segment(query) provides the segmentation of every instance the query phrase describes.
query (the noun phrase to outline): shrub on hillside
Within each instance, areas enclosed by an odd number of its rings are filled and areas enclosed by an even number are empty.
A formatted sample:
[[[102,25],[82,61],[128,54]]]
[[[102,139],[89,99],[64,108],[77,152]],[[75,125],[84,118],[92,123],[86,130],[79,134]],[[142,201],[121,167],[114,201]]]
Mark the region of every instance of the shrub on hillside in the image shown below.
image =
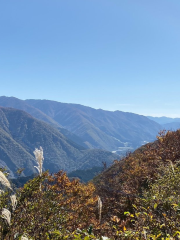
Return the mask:
[[[23,188],[18,191],[18,204],[16,210],[12,215],[11,224],[8,228],[8,232],[5,239],[13,238],[13,236],[20,236],[25,233],[33,239],[71,239],[71,234],[77,229],[88,229],[90,224],[96,224],[98,221],[97,212],[97,197],[94,193],[94,188],[93,184],[84,185],[76,180],[70,181],[64,172],[60,171],[52,176],[46,172],[25,184]]]

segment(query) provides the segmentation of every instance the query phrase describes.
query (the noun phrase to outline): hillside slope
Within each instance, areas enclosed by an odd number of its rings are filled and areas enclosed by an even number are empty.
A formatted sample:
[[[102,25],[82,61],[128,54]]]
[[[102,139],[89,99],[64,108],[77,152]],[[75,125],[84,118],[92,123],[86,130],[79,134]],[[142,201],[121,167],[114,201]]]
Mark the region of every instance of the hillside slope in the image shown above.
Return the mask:
[[[140,193],[144,187],[146,187],[149,183],[154,181],[158,175],[158,171],[160,174],[162,166],[170,165],[171,167],[171,163],[179,162],[180,156],[180,147],[179,149],[180,141],[180,129],[175,132],[165,132],[158,136],[156,141],[146,144],[127,156],[122,160],[118,161],[109,168],[94,179],[94,181],[97,185],[99,187],[99,191],[111,191],[115,192],[117,191],[122,192],[125,194],[133,194]]]
[[[112,112],[99,109],[98,110],[80,105],[76,104],[69,104],[46,100],[26,100],[26,103],[40,110],[53,119],[65,128],[79,136],[85,141],[86,145],[92,148],[98,148],[107,149],[111,151],[118,149],[119,147],[132,146],[135,148],[141,145],[146,142],[149,142],[154,140],[157,134],[160,129],[160,125],[149,119],[143,116],[135,114],[118,111]]]
[[[9,107],[17,109],[22,110],[28,113],[32,116],[49,124],[54,127],[58,129],[60,133],[61,133],[69,139],[86,148],[88,147],[86,146],[81,138],[64,128],[58,123],[50,117],[43,112],[36,108],[30,105],[24,101],[14,97],[9,97],[4,96],[0,97],[0,106],[5,107]]]
[[[42,146],[44,150],[44,155],[45,159],[44,164],[44,169],[48,169],[52,172],[56,172],[61,169],[69,172],[70,171],[78,169],[84,169],[94,165],[98,166],[102,166],[102,161],[106,161],[109,166],[117,156],[109,152],[101,150],[87,150],[81,146],[75,143],[68,139],[64,136],[56,129],[42,121],[37,120],[30,115],[23,111],[11,108],[4,108],[0,107],[0,160],[7,164],[8,168],[9,168],[14,172],[19,168],[25,168],[25,175],[29,175],[35,172],[34,166],[35,164],[33,152],[35,148]]]

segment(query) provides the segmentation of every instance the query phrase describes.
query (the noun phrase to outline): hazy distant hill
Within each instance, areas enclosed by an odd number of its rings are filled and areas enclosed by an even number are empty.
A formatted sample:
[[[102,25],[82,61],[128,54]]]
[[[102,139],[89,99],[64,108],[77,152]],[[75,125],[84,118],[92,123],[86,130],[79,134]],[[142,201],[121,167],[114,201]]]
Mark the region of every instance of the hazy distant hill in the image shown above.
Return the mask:
[[[44,168],[50,170],[50,172],[56,172],[61,169],[68,171],[72,171],[78,169],[85,169],[94,166],[102,166],[102,161],[106,161],[108,165],[117,157],[116,155],[106,151],[100,150],[88,150],[66,138],[56,129],[44,122],[34,118],[27,113],[23,111],[11,108],[6,108],[0,107],[0,161],[8,166],[8,168],[14,172],[19,168],[25,168],[24,175],[29,175],[36,172],[34,166],[35,164],[33,152],[35,148],[42,146],[44,150]]]
[[[111,151],[117,149],[118,147],[122,147],[126,146],[125,142],[134,147],[141,146],[144,142],[154,141],[155,137],[160,129],[160,125],[143,116],[131,113],[127,113],[119,111],[112,112],[99,109],[98,110],[80,105],[76,104],[69,104],[46,100],[26,100],[26,103],[38,109],[43,112],[61,125],[65,128],[79,136],[85,141],[86,145],[92,148],[99,148],[111,150]]]
[[[180,118],[176,118],[162,117],[154,117],[148,116],[148,118],[162,125],[165,124],[175,122],[180,122]]]
[[[175,131],[179,129],[180,129],[180,122],[170,122],[172,123],[167,123],[162,125],[162,129],[173,131]]]
[[[161,124],[161,128],[162,130],[166,130],[177,131],[175,130],[180,129],[180,118],[176,118],[162,117],[152,117],[148,116],[148,118],[160,124]]]

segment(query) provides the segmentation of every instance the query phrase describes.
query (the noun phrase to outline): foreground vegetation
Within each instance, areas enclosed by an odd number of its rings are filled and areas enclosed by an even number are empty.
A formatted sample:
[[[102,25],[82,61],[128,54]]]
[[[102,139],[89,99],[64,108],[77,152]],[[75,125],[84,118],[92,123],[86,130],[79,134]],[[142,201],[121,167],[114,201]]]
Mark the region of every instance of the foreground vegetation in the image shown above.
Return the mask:
[[[48,172],[42,173],[43,154],[41,150],[36,150],[37,167],[39,175],[25,184],[23,188],[13,190],[5,176],[0,174],[1,188],[5,190],[0,196],[0,207],[2,211],[2,216],[0,220],[0,235],[1,239],[55,239],[83,240],[94,239],[145,239],[149,240],[172,239],[180,239],[180,189],[179,185],[180,179],[180,131],[173,132],[162,132],[158,137],[156,142],[147,145],[139,149],[134,153],[130,154],[120,161],[115,161],[112,167],[106,170],[98,176],[91,182],[87,184],[82,184],[76,179],[70,180],[65,173],[61,171],[51,176]]]

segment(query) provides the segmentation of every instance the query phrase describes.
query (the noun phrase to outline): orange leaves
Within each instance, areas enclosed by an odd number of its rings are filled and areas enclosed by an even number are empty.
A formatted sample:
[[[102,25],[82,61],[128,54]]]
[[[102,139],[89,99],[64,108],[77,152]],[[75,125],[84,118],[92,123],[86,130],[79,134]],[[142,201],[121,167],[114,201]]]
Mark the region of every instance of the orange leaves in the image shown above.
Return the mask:
[[[35,178],[27,183],[24,188],[20,190],[18,202],[18,206],[15,213],[16,215],[14,219],[12,219],[13,227],[13,231],[12,235],[25,229],[30,236],[35,236],[39,239],[44,239],[45,230],[47,234],[52,233],[52,229],[59,229],[60,226],[62,230],[72,232],[79,227],[86,229],[91,225],[89,224],[98,225],[97,197],[95,194],[95,188],[92,183],[85,185],[76,180],[70,180],[64,172],[61,171],[53,175],[49,175],[46,172],[40,177]],[[42,186],[42,191],[39,191],[39,186],[40,182]]]
[[[49,187],[50,191],[54,192],[56,197],[58,200],[58,205],[60,205],[65,213],[68,213],[68,219],[72,220],[68,223],[67,229],[74,229],[76,225],[77,228],[78,227],[80,223],[84,226],[89,225],[92,219],[93,222],[96,218],[95,212],[97,211],[97,197],[94,192],[95,192],[95,188],[93,184],[91,183],[85,185],[81,183],[77,180],[75,179],[71,181],[70,181],[65,172],[60,171],[52,177],[53,176],[50,176],[50,180],[48,184],[48,189]]]
[[[160,171],[159,167],[165,165],[170,164],[166,162],[169,160],[173,163],[175,160],[180,159],[180,130],[174,132],[167,132],[163,131],[157,138],[158,140],[153,143],[148,144],[140,148],[133,153],[129,155],[122,160],[118,162],[109,169],[105,173],[101,175],[102,183],[104,180],[104,187],[108,186],[110,188],[114,191],[124,191],[130,193],[138,193],[144,188],[148,187],[148,182],[153,182],[156,178],[159,171]]]
[[[163,176],[164,167],[171,165],[172,172],[176,171],[172,166],[176,160],[180,159],[180,130],[174,132],[161,132],[159,136],[155,142],[143,146],[134,152],[130,154],[120,161],[115,163],[108,169],[95,179],[97,188],[97,194],[102,198],[103,202],[103,206],[102,221],[113,222],[113,224],[120,226],[116,221],[118,219],[127,220],[126,216],[122,216],[125,211],[130,211],[132,214],[132,205],[137,197],[142,197],[144,190],[150,188],[151,184],[155,183],[160,174]],[[129,223],[126,225],[127,229],[130,225],[132,228],[133,223],[132,218]],[[159,206],[153,205],[153,211],[157,211]],[[150,215],[148,215],[149,219],[154,220]],[[123,228],[121,226],[121,231]]]

